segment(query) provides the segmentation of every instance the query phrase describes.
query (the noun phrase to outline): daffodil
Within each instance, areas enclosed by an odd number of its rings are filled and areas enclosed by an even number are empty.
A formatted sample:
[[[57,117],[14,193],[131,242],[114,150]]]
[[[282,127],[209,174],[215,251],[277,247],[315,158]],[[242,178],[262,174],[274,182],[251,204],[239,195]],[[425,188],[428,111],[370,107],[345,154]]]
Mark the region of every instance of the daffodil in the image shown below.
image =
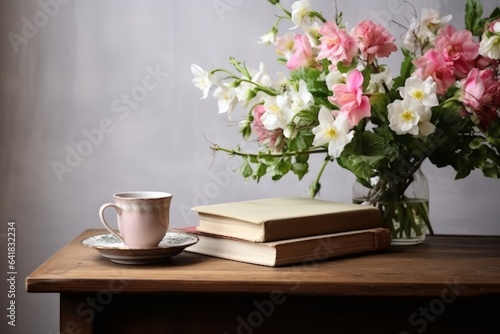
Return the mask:
[[[208,95],[210,89],[215,81],[213,77],[209,72],[205,71],[199,66],[195,64],[191,64],[191,71],[194,76],[193,80],[192,80],[194,85],[198,88],[202,90],[203,90],[203,94],[202,99],[205,99]]]
[[[439,105],[438,98],[436,94],[437,84],[433,81],[432,77],[428,77],[425,81],[418,77],[409,77],[405,82],[405,86],[399,88],[400,95],[404,99],[411,99],[417,102],[422,104],[429,109],[435,106]]]
[[[421,103],[416,100],[410,99],[403,100],[397,100],[388,105],[388,112],[389,126],[397,135],[410,134],[417,136],[419,133],[419,124],[421,116],[426,111],[426,107]]]
[[[225,84],[222,84],[217,87],[212,95],[218,99],[218,105],[219,113],[228,113],[230,116],[238,101],[234,89],[233,89]]]
[[[291,100],[291,107],[294,113],[296,113],[309,108],[313,104],[314,100],[313,95],[308,91],[306,83],[302,80],[299,80],[298,91],[292,90],[289,93]]]
[[[296,25],[294,28],[298,27],[302,28],[309,25],[311,20],[309,20],[309,14],[311,11],[311,5],[309,0],[301,0],[294,2],[291,7],[292,10],[291,19]]]
[[[290,109],[291,101],[289,97],[284,95],[279,95],[275,97],[267,96],[264,100],[264,107],[265,111],[261,118],[262,123],[267,130],[285,129],[291,119],[292,113]]]
[[[313,134],[315,135],[313,143],[314,146],[320,146],[328,144],[328,155],[334,158],[338,158],[347,144],[349,144],[354,136],[354,131],[350,130],[349,120],[346,115],[340,115],[336,118],[334,118],[332,112],[325,107],[322,107],[319,112],[318,117],[319,125],[312,130]]]

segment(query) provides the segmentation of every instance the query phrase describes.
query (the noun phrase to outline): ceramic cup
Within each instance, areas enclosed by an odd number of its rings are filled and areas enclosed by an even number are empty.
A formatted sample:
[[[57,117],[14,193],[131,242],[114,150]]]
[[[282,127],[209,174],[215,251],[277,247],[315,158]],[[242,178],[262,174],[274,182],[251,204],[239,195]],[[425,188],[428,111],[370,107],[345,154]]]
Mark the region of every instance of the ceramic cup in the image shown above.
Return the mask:
[[[136,192],[123,192],[114,194],[115,203],[107,203],[100,206],[99,215],[102,223],[106,229],[120,239],[128,248],[156,248],[165,235],[169,226],[169,216],[172,194],[163,192],[145,191],[138,191]],[[106,221],[104,214],[105,209],[109,207],[115,209],[117,213],[117,223],[119,232],[114,231]]]

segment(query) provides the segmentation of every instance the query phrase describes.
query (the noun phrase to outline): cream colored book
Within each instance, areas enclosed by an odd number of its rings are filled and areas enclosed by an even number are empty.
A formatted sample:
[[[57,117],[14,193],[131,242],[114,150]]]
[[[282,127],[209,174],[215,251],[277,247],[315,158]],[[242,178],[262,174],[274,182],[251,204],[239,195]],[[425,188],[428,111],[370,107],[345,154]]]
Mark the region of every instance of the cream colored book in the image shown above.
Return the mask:
[[[259,243],[200,232],[194,227],[176,229],[183,232],[191,233],[197,236],[199,241],[195,244],[185,249],[186,251],[235,261],[274,267],[305,262],[309,263],[323,261],[334,257],[358,255],[389,249],[391,237],[389,229],[383,228],[368,229],[316,236],[283,240],[279,241]]]
[[[257,242],[264,242],[326,234],[381,227],[382,223],[380,211],[373,206],[349,203],[335,202],[305,197],[282,197],[280,198],[269,198],[216,204],[193,207],[199,216],[199,224],[197,228],[200,232],[215,234]]]

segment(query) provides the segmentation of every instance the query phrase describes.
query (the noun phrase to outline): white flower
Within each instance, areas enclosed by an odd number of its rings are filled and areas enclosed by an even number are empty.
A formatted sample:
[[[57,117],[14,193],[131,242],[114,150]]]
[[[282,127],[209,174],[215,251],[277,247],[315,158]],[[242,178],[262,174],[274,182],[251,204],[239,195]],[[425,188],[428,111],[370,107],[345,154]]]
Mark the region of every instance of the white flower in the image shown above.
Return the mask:
[[[251,91],[255,86],[249,82],[241,81],[238,86],[234,87],[234,90],[237,98],[239,102],[242,102],[243,106],[247,106],[248,105],[252,95]]]
[[[312,131],[315,136],[313,143],[314,146],[321,146],[328,143],[328,155],[335,158],[338,158],[344,149],[346,145],[350,143],[354,135],[354,131],[350,130],[349,122],[347,116],[343,115],[339,115],[335,120],[333,116],[332,112],[323,106],[320,110],[318,115],[319,125],[312,130]]]
[[[399,88],[400,95],[404,99],[412,99],[422,104],[429,109],[440,104],[439,103],[436,93],[437,85],[434,81],[432,77],[428,77],[424,82],[421,78],[415,77],[409,77],[405,82],[405,86]]]
[[[420,116],[420,120],[418,125],[419,127],[419,136],[426,137],[435,132],[436,128],[436,126],[430,122],[432,114],[430,110],[427,111],[426,111]]]
[[[347,74],[345,73],[340,72],[337,68],[333,69],[327,74],[325,79],[327,87],[331,91],[334,85],[339,84],[347,82],[346,81]]]
[[[231,114],[238,101],[236,95],[235,90],[225,84],[220,84],[213,94],[214,97],[218,98],[218,103],[219,113],[226,113]]]
[[[492,59],[500,59],[500,22],[496,22],[493,26],[493,32],[483,34],[482,39],[480,43],[479,54]],[[488,38],[487,35],[491,35]]]
[[[452,19],[452,15],[441,16],[439,12],[433,9],[422,8],[422,26],[428,29],[433,33],[437,33],[439,29],[447,25]]]
[[[270,45],[275,43],[276,41],[277,28],[276,27],[272,27],[271,30],[264,35],[260,37],[258,43],[261,44],[266,44]]]
[[[267,70],[264,63],[260,61],[259,67],[259,71],[253,73],[252,79],[251,80],[256,83],[260,84],[266,87],[274,88],[274,83],[271,77],[267,72]]]
[[[314,103],[314,99],[312,94],[308,91],[306,83],[301,79],[299,82],[299,88],[297,92],[292,89],[289,93],[292,102],[291,105],[291,109],[296,113],[307,109]]]
[[[421,51],[424,53],[433,47],[434,42],[439,29],[443,27],[451,21],[452,15],[441,16],[440,13],[433,9],[429,9],[423,8],[421,21],[417,18],[412,18],[407,32],[403,40],[403,44],[409,51],[414,52]],[[422,47],[422,51],[418,49]]]
[[[261,91],[255,93],[254,89],[257,87],[253,84],[245,81],[242,81],[238,86],[234,88],[237,97],[244,107],[254,104],[264,99],[263,98],[268,95]],[[275,85],[272,79],[268,74],[265,66],[262,61],[259,65],[259,71],[252,70],[248,70],[252,76],[251,81],[260,85],[271,88],[275,88]]]
[[[318,22],[314,21],[313,20],[310,24],[303,26],[304,32],[307,36],[310,44],[313,48],[318,46],[319,44],[319,39],[321,35],[319,31],[321,27]]]
[[[301,28],[305,26],[303,25],[308,25],[310,20],[309,18],[309,14],[311,10],[311,6],[309,0],[301,0],[294,2],[291,7],[292,9],[292,13],[291,17],[292,21],[297,25],[291,29],[293,29],[299,27],[303,30],[307,30],[308,29],[303,29]]]
[[[412,52],[415,52],[417,48],[416,47],[419,43],[419,39],[420,23],[417,18],[412,18],[410,25],[403,39],[403,45],[407,49]]]
[[[426,107],[424,105],[413,99],[406,99],[404,100],[397,100],[388,105],[388,112],[389,126],[397,135],[410,134],[417,136],[419,133],[419,124],[421,116],[426,111]]]
[[[261,120],[265,128],[269,130],[281,129],[285,129],[287,125],[291,119],[291,112],[290,108],[291,102],[289,96],[279,95],[275,97],[267,96],[264,100],[264,107],[265,111],[263,115],[261,116]]]
[[[292,57],[293,53],[293,48],[295,44],[295,34],[291,32],[289,32],[281,36],[277,37],[276,41],[277,53],[285,57],[286,60],[288,60]]]
[[[378,73],[372,73],[370,76],[370,81],[367,88],[367,92],[378,92],[385,93],[384,84],[387,89],[391,89],[393,84],[393,80],[390,69],[386,66],[381,66],[382,71]]]
[[[191,70],[193,75],[195,76],[193,80],[192,80],[195,86],[200,89],[203,90],[203,94],[202,99],[206,98],[208,95],[210,89],[215,82],[215,78],[206,71],[205,71],[199,66],[195,64],[191,64]]]

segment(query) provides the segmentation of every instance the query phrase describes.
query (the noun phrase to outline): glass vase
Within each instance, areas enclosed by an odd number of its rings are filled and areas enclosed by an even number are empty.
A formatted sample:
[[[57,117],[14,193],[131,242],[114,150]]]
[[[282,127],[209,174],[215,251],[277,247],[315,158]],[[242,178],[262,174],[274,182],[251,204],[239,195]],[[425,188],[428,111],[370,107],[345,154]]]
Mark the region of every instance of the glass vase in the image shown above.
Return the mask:
[[[413,174],[408,177],[404,178],[393,175],[384,177],[378,176],[371,178],[371,187],[367,187],[356,181],[353,186],[352,193],[353,202],[358,204],[363,203],[373,205],[380,209],[382,217],[382,225],[390,229],[392,238],[391,245],[416,245],[424,242],[427,233],[433,234],[429,218],[429,191],[428,182],[425,176],[419,168]]]

